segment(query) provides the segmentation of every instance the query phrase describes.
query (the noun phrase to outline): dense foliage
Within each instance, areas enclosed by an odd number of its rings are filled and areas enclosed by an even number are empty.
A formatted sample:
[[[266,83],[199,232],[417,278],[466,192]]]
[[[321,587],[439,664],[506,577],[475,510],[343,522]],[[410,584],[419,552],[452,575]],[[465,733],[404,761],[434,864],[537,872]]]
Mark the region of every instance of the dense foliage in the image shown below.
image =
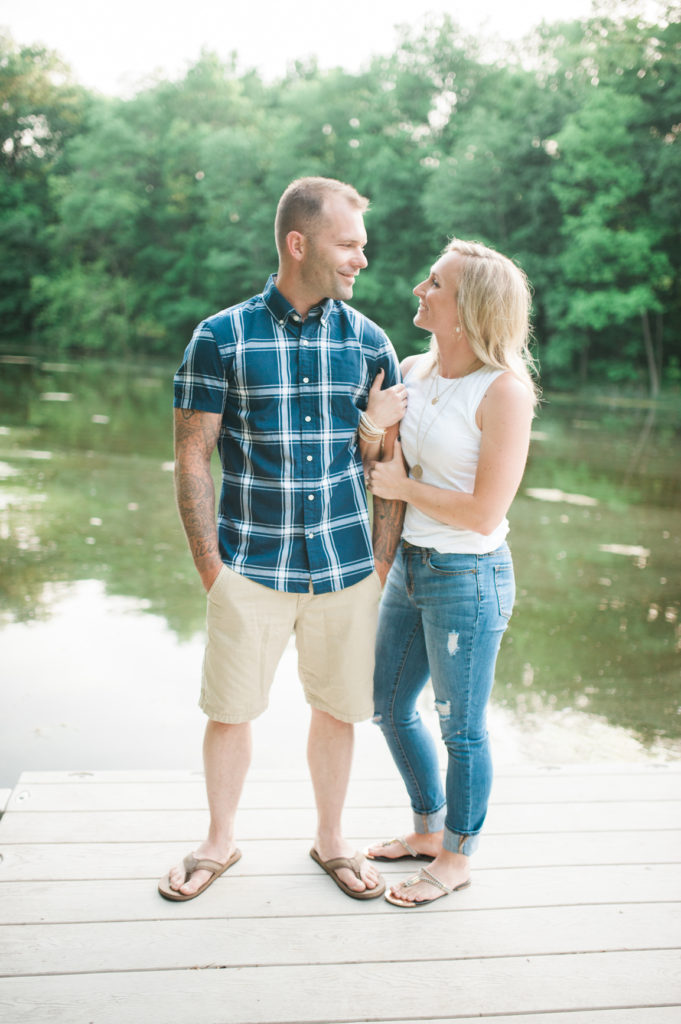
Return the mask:
[[[596,5],[591,19],[538,27],[521,48],[491,59],[447,17],[416,31],[404,29],[395,54],[375,57],[361,74],[295,63],[285,78],[272,84],[206,52],[180,82],[162,81],[127,100],[98,97],[73,84],[55,54],[0,38],[0,338],[3,345],[69,354],[178,356],[197,320],[261,289],[276,262],[272,226],[276,201],[288,181],[300,175],[321,174],[347,179],[372,200],[367,220],[369,266],[355,290],[355,304],[387,329],[402,356],[424,344],[413,325],[413,286],[452,235],[480,239],[517,259],[534,283],[536,347],[544,381],[555,388],[581,381],[622,382],[656,392],[681,380],[681,138],[681,15],[671,6],[652,22],[639,16],[636,0]]]

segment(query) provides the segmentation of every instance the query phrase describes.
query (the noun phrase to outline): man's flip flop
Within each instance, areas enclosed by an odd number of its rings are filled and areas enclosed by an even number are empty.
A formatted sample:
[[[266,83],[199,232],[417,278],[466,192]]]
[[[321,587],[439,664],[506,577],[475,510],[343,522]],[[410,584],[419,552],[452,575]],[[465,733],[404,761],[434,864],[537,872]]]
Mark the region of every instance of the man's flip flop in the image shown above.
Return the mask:
[[[404,836],[381,842],[379,847],[387,847],[397,843],[401,844],[406,852],[396,857],[392,857],[367,853],[366,857],[370,860],[386,862],[399,861],[406,859],[415,860],[431,861],[435,859],[433,855],[422,854],[415,850],[408,842]]]
[[[183,863],[185,870],[185,878],[181,884],[184,885],[196,870],[207,870],[212,872],[211,877],[200,886],[195,893],[185,894],[170,887],[169,873],[158,883],[158,892],[165,898],[172,901],[185,901],[190,900],[198,896],[207,888],[224,872],[241,858],[241,853],[240,849],[235,849],[231,856],[226,862],[222,863],[209,859],[198,859],[191,853],[184,858]]]
[[[400,884],[402,888],[408,888],[424,881],[440,890],[446,895],[468,888],[471,884],[470,879],[453,888],[449,888],[424,867],[418,873]],[[431,898],[412,901],[407,901],[395,896],[392,890],[384,896],[387,901],[396,906],[406,908],[413,908],[431,903],[442,897],[438,895]]]
[[[357,854],[351,858],[339,857],[323,861],[314,847],[310,851],[311,858],[322,867],[344,893],[353,898],[363,900],[377,898],[385,893],[385,882],[379,875],[379,881],[376,887],[372,889],[367,888],[362,891],[356,891],[352,889],[338,877],[337,870],[347,868],[353,872],[357,878],[361,879],[361,869],[362,861],[366,859],[361,854]]]

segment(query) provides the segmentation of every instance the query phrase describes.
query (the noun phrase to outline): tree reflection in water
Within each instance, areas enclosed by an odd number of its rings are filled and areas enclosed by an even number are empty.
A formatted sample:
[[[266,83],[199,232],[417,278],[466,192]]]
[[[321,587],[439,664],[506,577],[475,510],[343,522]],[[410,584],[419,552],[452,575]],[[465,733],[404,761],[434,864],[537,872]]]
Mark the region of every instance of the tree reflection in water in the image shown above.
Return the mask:
[[[593,402],[559,395],[548,397],[539,414],[525,478],[509,516],[518,587],[517,605],[499,657],[491,729],[509,721],[539,758],[559,760],[560,735],[577,758],[608,759],[616,748],[629,757],[632,743],[649,755],[681,756],[681,590],[681,469],[678,458],[681,417],[677,402],[655,404],[618,400]],[[188,554],[173,498],[171,384],[173,367],[47,364],[34,359],[3,359],[0,377],[0,482],[1,630],[7,643],[23,623],[22,669],[3,667],[5,688],[13,689],[12,671],[22,674],[23,700],[35,700],[36,710],[54,705],[53,694],[75,682],[78,651],[55,651],[47,679],[44,648],[57,642],[49,622],[72,609],[71,646],[79,624],[73,588],[87,580],[87,601],[111,620],[111,640],[100,653],[109,666],[121,659],[119,699],[152,698],[157,708],[179,699],[177,689],[163,690],[169,664],[183,664],[183,686],[195,708],[205,603]],[[97,691],[98,668],[87,643],[82,644],[82,677],[90,688],[78,698],[87,703]],[[124,660],[115,635],[133,621],[138,655]],[[615,733],[627,742],[612,746]],[[11,712],[2,729],[12,730]],[[191,650],[192,668],[183,663]]]

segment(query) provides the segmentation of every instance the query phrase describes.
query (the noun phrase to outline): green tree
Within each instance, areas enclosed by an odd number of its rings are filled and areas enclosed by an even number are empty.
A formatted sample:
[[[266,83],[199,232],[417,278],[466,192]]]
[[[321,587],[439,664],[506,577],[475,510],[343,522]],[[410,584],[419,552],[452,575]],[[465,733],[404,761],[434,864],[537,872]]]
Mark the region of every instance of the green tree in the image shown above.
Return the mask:
[[[602,87],[593,91],[581,111],[571,117],[556,138],[558,147],[552,185],[563,214],[562,231],[564,245],[559,261],[561,277],[549,302],[557,338],[571,337],[571,345],[562,344],[556,360],[559,364],[572,349],[581,357],[582,375],[585,379],[591,346],[612,378],[628,371],[635,378],[638,349],[646,356],[652,393],[659,391],[659,381],[646,327],[649,314],[663,310],[662,296],[672,270],[667,257],[660,247],[662,231],[650,214],[644,172],[638,159],[637,127],[645,117],[642,100]],[[550,345],[546,356],[550,362],[554,356]]]
[[[86,102],[85,93],[70,82],[67,66],[55,54],[41,47],[18,46],[8,35],[0,35],[0,252],[0,339],[24,345],[31,335],[35,310],[35,298],[31,289],[31,277],[44,271],[49,261],[49,226],[56,219],[49,191],[49,177],[59,172],[61,156],[65,142],[79,130]]]
[[[425,338],[413,328],[413,287],[451,235],[480,238],[516,259],[527,272],[535,291],[535,326],[544,379],[569,383],[573,373],[655,383],[681,372],[681,234],[679,114],[681,107],[681,25],[678,11],[665,4],[655,24],[642,15],[642,0],[606,0],[587,19],[541,26],[521,45],[487,56],[486,41],[469,39],[449,17],[431,19],[417,28],[402,27],[394,53],[375,56],[363,72],[321,71],[314,61],[296,62],[281,81],[267,84],[254,72],[238,74],[235,54],[226,63],[206,51],[179,82],[161,81],[128,100],[96,100],[55,77],[56,58],[39,49],[19,49],[6,41],[0,66],[0,227],[3,328],[6,338],[33,333],[41,342],[68,352],[178,354],[197,320],[260,289],[276,262],[272,225],[276,202],[286,183],[299,175],[322,174],[349,180],[372,201],[367,217],[369,269],[360,276],[354,302],[388,331],[401,355],[422,348]]]
[[[60,221],[54,237],[55,262],[50,282],[38,279],[35,293],[49,300],[39,320],[43,328],[54,327],[63,343],[71,347],[119,352],[133,349],[146,354],[178,351],[178,339],[186,339],[194,324],[220,301],[215,286],[214,240],[218,229],[210,202],[211,183],[230,180],[230,168],[210,161],[210,153],[226,132],[234,133],[251,120],[252,104],[230,72],[206,54],[179,85],[164,83],[127,101],[101,100],[92,110],[85,130],[66,150],[72,173],[55,184]],[[107,315],[99,320],[84,313],[84,283],[89,280]],[[234,196],[249,182],[244,178],[231,185]],[[208,182],[204,165],[206,153],[209,161]]]

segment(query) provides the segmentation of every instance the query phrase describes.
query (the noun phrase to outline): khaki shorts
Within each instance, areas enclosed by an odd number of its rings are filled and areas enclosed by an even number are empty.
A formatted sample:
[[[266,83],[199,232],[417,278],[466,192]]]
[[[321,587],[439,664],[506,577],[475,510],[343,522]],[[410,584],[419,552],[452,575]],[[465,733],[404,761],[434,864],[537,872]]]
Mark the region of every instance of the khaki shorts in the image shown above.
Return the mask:
[[[241,723],[255,719],[266,709],[276,668],[291,635],[295,632],[299,672],[308,704],[345,722],[359,722],[373,715],[373,686],[374,648],[381,584],[376,571],[359,583],[340,591],[316,595],[312,593],[295,594],[273,590],[223,566],[207,597],[207,641],[204,659],[200,707],[212,720],[225,723]]]

